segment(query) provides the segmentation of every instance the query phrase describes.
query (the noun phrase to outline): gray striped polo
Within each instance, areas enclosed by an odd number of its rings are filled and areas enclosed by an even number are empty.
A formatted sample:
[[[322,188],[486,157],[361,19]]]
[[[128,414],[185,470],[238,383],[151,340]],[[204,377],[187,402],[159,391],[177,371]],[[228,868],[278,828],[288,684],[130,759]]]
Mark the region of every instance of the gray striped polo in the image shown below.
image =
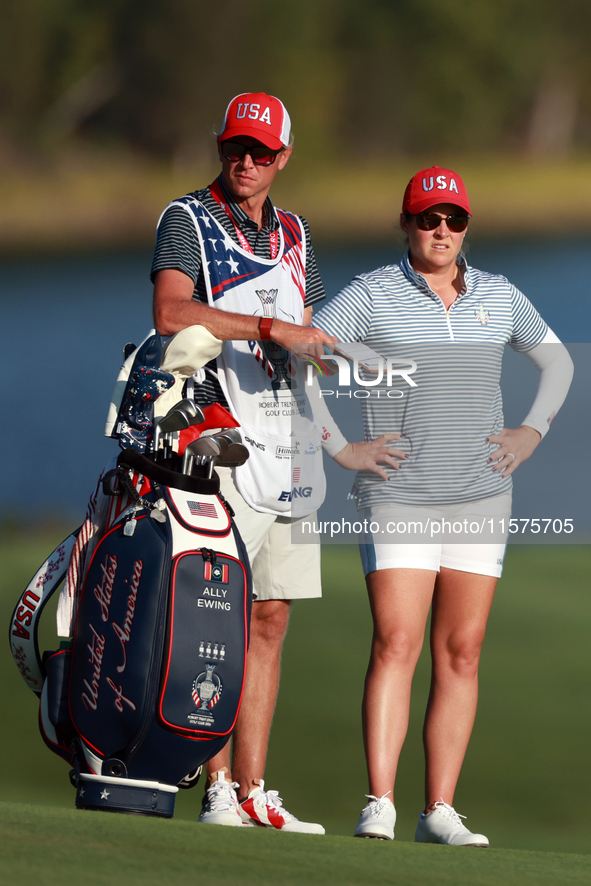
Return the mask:
[[[312,323],[343,342],[362,341],[385,358],[413,360],[418,366],[412,375],[416,388],[395,377],[389,387],[386,378],[378,385],[352,391],[351,405],[360,398],[366,440],[392,431],[406,435],[403,441],[394,445],[410,455],[398,472],[388,468],[388,483],[370,472],[358,472],[353,491],[360,508],[392,503],[423,506],[465,503],[511,491],[512,481],[492,472],[487,460],[498,445],[485,442],[488,435],[499,433],[504,424],[500,380],[503,348],[507,343],[517,351],[527,351],[543,341],[548,328],[529,300],[503,277],[478,271],[459,259],[464,269],[464,288],[448,311],[422,275],[413,270],[407,254],[399,264],[383,267],[355,278],[316,315]],[[370,373],[360,370],[361,379],[372,380]]]

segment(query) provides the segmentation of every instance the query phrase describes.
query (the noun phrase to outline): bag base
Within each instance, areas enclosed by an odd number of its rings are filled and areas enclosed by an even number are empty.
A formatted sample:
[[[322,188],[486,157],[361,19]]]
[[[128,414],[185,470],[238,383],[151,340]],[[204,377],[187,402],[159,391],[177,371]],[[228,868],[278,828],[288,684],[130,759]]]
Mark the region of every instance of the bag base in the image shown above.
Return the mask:
[[[122,778],[112,778],[91,774],[80,773],[77,778],[76,809],[96,810],[171,818],[174,812],[177,787],[155,782]]]

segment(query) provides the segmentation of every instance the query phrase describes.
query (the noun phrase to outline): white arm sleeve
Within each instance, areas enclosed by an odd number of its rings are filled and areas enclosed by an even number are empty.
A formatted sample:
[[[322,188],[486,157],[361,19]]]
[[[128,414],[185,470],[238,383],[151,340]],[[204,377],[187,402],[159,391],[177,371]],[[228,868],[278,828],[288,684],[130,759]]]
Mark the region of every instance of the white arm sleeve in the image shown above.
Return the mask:
[[[536,397],[528,414],[522,424],[533,428],[539,432],[543,438],[548,431],[551,423],[566,398],[573,376],[574,368],[572,360],[566,348],[549,328],[543,341],[532,349],[522,352],[533,364],[540,373],[539,385]]]
[[[315,425],[320,429],[321,433],[323,450],[330,456],[333,457],[347,445],[347,440],[341,432],[329,411],[325,399],[320,393],[320,388],[317,377],[314,376],[313,383],[310,392],[310,399]]]

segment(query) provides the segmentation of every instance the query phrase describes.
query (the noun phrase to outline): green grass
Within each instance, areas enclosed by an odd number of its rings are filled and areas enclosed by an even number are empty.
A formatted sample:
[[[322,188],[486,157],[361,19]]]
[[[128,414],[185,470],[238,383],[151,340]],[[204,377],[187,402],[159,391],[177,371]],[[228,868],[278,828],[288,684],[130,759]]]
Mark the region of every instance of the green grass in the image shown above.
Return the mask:
[[[255,830],[241,830],[197,825],[184,821],[165,821],[5,803],[0,803],[0,832],[4,838],[0,854],[0,869],[5,881],[27,886],[62,886],[63,882],[116,886],[210,883],[219,886],[282,884],[286,886],[320,886],[324,884],[359,886],[397,883],[406,886],[422,886],[426,882],[435,882],[441,886],[566,886],[570,884],[588,884],[591,877],[591,857],[583,855],[494,849],[474,850],[396,842],[356,840],[350,837],[314,837]]]
[[[481,669],[481,700],[477,721],[455,800],[457,809],[469,816],[467,824],[489,836],[493,850],[456,857],[457,850],[413,846],[416,817],[422,805],[423,766],[421,728],[429,681],[428,655],[421,657],[415,679],[410,726],[397,784],[397,840],[391,845],[349,839],[367,790],[360,724],[360,701],[371,636],[371,623],[356,549],[330,546],[324,552],[325,598],[295,604],[284,656],[281,688],[271,741],[266,777],[268,786],[279,790],[288,808],[301,818],[324,823],[331,840],[262,833],[194,832],[202,788],[180,793],[173,823],[72,811],[74,799],[66,764],[45,748],[37,731],[36,701],[16,671],[6,642],[0,649],[3,725],[0,734],[0,780],[3,800],[36,807],[10,807],[15,828],[30,829],[42,842],[49,861],[60,849],[61,835],[54,851],[46,842],[63,819],[70,841],[81,840],[88,863],[88,882],[102,882],[101,847],[84,831],[108,836],[113,858],[125,857],[125,834],[148,884],[152,879],[169,855],[180,877],[216,873],[213,883],[237,882],[236,866],[260,869],[257,859],[272,855],[264,869],[281,873],[282,882],[362,882],[364,870],[376,883],[400,869],[401,883],[413,883],[426,876],[437,876],[442,883],[576,883],[584,862],[571,855],[561,860],[553,854],[590,852],[588,737],[591,732],[589,646],[591,611],[588,597],[591,551],[587,546],[548,546],[544,548],[510,547],[489,625]],[[0,546],[0,614],[6,625],[16,599],[39,564],[60,538],[47,536],[25,541],[18,536]],[[30,852],[31,840],[8,840],[13,879],[25,884],[21,870],[35,871],[42,862]],[[55,648],[51,612],[45,614],[43,648]],[[551,855],[521,854],[503,850],[537,850]],[[467,872],[465,881],[457,878],[457,865]],[[104,871],[115,868],[106,854]]]

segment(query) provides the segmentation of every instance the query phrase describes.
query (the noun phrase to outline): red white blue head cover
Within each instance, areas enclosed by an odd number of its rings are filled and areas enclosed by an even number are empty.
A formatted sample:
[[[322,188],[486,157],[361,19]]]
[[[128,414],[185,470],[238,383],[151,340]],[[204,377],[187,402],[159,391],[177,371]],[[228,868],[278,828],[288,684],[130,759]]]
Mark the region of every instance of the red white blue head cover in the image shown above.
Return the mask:
[[[291,129],[291,123],[289,115],[282,102],[278,99],[265,93],[244,93],[233,98],[227,108],[221,133],[218,137],[218,143],[223,141],[242,136],[252,137],[273,150],[278,150],[289,144]]]
[[[443,203],[458,205],[471,216],[469,200],[465,186],[460,176],[451,170],[435,166],[419,171],[413,176],[407,186],[403,200],[402,211],[416,215],[435,205]]]

